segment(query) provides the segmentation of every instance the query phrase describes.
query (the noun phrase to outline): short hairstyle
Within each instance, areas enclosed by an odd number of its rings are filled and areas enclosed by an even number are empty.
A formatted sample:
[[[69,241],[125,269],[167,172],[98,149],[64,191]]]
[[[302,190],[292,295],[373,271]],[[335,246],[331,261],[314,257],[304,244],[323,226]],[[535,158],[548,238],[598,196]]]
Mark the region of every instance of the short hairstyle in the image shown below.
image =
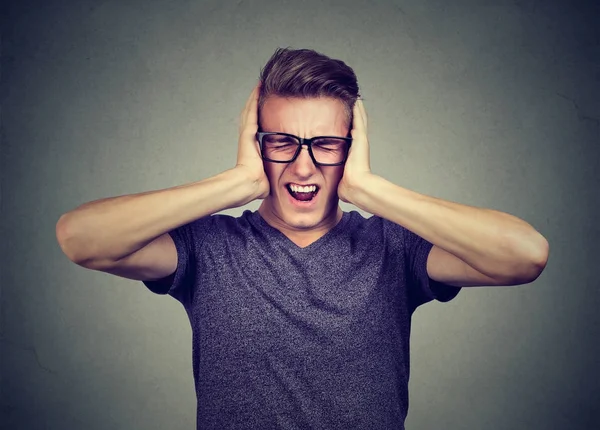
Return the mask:
[[[354,104],[359,96],[359,89],[356,76],[353,70],[342,61],[334,59],[310,49],[278,48],[262,69],[260,75],[261,84],[258,102],[258,113],[260,125],[260,113],[265,102],[269,96],[300,98],[330,97],[339,100],[344,103],[349,126],[352,124],[352,115]]]

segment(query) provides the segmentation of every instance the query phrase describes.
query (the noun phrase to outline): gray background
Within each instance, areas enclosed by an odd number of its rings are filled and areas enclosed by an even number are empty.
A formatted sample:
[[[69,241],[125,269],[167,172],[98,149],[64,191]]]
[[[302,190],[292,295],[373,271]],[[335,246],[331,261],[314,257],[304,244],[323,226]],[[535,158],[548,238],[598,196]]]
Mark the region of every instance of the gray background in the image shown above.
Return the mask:
[[[66,260],[55,239],[55,224],[61,214],[89,200],[174,186],[206,178],[234,166],[236,158],[237,118],[262,66],[278,46],[309,47],[345,61],[357,72],[369,118],[372,168],[375,173],[412,190],[466,204],[499,209],[524,218],[547,237],[552,248],[546,271],[533,284],[519,287],[466,289],[451,304],[430,303],[415,313],[412,340],[411,402],[407,424],[409,429],[588,429],[598,425],[600,290],[596,276],[600,233],[595,216],[599,203],[600,122],[598,2],[516,1],[302,1],[264,2],[76,0],[70,1],[19,1],[4,10],[2,72],[2,374],[2,424],[7,429],[192,429],[195,424],[195,398],[191,368],[191,331],[184,309],[172,298],[152,295],[140,283],[81,268]],[[236,215],[259,206],[257,201],[228,213]]]

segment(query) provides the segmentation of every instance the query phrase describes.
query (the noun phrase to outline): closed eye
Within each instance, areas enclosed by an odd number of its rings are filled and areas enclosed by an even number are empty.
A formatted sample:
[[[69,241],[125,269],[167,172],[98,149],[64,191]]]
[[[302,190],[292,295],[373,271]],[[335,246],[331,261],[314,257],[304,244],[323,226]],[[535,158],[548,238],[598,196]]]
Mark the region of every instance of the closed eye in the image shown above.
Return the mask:
[[[320,149],[327,150],[338,150],[342,148],[347,144],[343,139],[328,138],[326,139],[321,139],[314,141],[313,145]]]
[[[278,145],[276,146],[285,145],[295,145],[297,144],[296,140],[292,138],[287,136],[275,135],[268,135],[264,137],[264,143],[271,145]]]

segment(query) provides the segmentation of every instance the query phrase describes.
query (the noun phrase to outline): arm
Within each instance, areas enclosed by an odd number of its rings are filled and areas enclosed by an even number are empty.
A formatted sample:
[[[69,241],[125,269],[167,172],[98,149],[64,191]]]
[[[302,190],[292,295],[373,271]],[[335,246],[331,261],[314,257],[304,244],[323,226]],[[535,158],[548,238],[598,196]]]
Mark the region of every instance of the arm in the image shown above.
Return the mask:
[[[258,86],[252,93],[242,113],[237,163],[235,167],[213,177],[197,182],[167,189],[104,199],[85,204],[61,216],[56,225],[56,236],[61,248],[70,260],[84,267],[135,279],[159,279],[167,276],[175,271],[177,260],[176,250],[168,232],[182,225],[225,209],[241,206],[255,199],[267,197],[269,186],[254,136],[257,129],[256,112]]]
[[[427,196],[405,189],[371,173],[368,164],[368,144],[366,138],[366,116],[360,100],[355,107],[352,150],[357,150],[352,164],[346,168],[352,175],[344,173],[344,177],[340,183],[340,198],[368,212],[401,225],[434,244],[428,258],[427,267],[429,276],[434,280],[456,286],[495,285],[513,285],[531,282],[537,278],[546,265],[549,249],[546,239],[530,225],[517,217],[494,210],[467,206]]]
[[[545,239],[526,222],[511,215],[493,210],[473,207],[450,202],[419,194],[397,186],[374,174],[362,180],[360,185],[353,190],[352,199],[357,207],[401,225],[434,244],[427,261],[428,274],[434,280],[456,286],[491,285],[512,285],[530,282],[537,278],[545,266],[548,252],[548,245]]]

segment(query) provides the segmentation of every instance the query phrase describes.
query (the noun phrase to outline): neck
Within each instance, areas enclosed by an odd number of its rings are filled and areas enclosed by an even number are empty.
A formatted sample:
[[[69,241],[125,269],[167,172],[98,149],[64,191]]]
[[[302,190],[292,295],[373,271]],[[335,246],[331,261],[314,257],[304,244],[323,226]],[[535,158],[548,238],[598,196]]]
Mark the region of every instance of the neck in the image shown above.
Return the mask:
[[[331,230],[342,219],[343,213],[342,209],[337,205],[315,226],[303,228],[288,224],[272,207],[266,198],[261,204],[258,211],[262,218],[270,225],[281,232],[293,242],[297,245],[301,247],[307,246],[314,242]]]

